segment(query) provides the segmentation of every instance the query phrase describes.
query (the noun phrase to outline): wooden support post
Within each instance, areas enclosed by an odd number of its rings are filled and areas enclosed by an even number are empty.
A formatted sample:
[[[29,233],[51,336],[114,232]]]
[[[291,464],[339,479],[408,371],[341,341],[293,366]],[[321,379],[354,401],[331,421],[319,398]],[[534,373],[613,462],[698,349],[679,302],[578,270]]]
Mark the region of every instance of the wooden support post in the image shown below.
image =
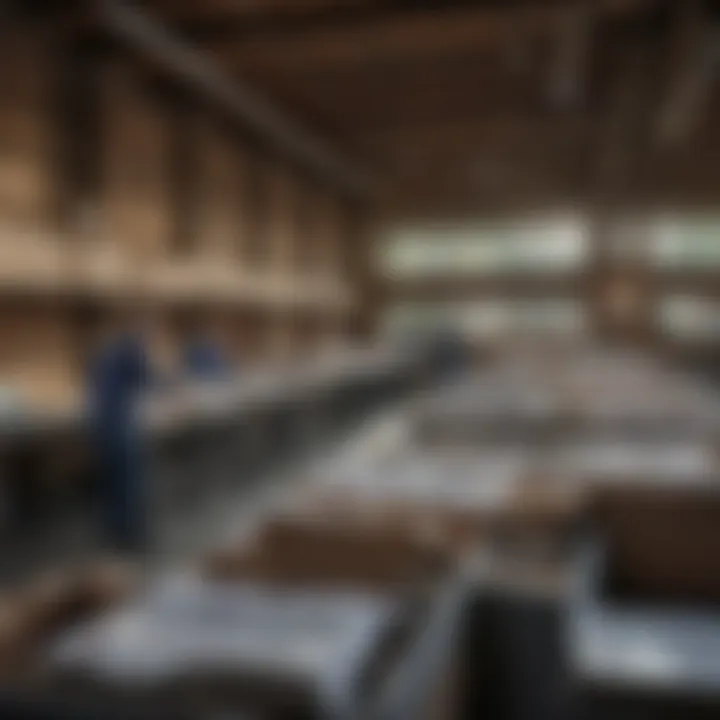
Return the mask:
[[[199,130],[201,110],[191,96],[178,88],[170,109],[169,133],[169,174],[172,227],[169,242],[169,253],[174,259],[194,254],[199,244],[200,225],[199,188],[201,179],[199,168],[201,159],[200,154]]]
[[[253,232],[253,213],[258,209],[251,207],[252,197],[252,191],[250,186],[252,181],[251,172],[250,153],[240,142],[236,140],[232,159],[234,166],[233,176],[235,180],[235,185],[233,189],[233,201],[236,209],[235,218],[236,225],[234,255],[239,266],[244,270],[253,263],[251,249],[252,245],[251,236]]]
[[[346,228],[345,205],[344,200],[328,192],[324,192],[319,199],[318,208],[318,219],[319,223],[317,241],[318,263],[318,270],[324,277],[334,281],[341,280],[346,270],[343,261],[343,240]]]
[[[57,76],[51,40],[40,32],[16,27],[9,23],[0,29],[0,285],[40,287],[55,291],[65,269],[64,248],[56,232],[55,197],[59,184],[54,182],[57,163],[56,150],[56,114],[54,104]]]
[[[266,351],[269,358],[274,361],[283,361],[287,360],[291,357],[293,349],[292,324],[291,319],[286,311],[276,311],[267,315],[265,320],[268,324]]]
[[[275,271],[286,276],[293,257],[294,232],[293,219],[293,181],[287,168],[277,161],[272,168],[270,191],[269,218],[270,230],[268,236],[270,247],[271,264]]]
[[[266,270],[273,262],[272,230],[272,215],[274,211],[273,196],[273,165],[266,156],[257,151],[246,151],[239,158],[242,168],[243,181],[239,203],[243,214],[242,259],[247,268]]]
[[[569,8],[559,27],[558,40],[548,88],[551,101],[561,108],[575,107],[583,94],[586,70],[595,27],[595,16],[596,8],[587,0],[575,0],[573,6]]]
[[[619,203],[641,161],[642,155],[647,146],[647,126],[653,110],[651,99],[654,47],[637,46],[625,63],[618,63],[616,88],[610,99],[610,112],[601,138],[590,140],[597,143],[597,153],[592,180],[593,208],[595,215],[591,220],[591,265],[587,304],[595,332],[606,341],[635,344],[651,342],[653,307],[648,263],[641,258],[623,256],[615,250],[628,242],[627,236],[623,237],[622,229],[627,222],[617,214]]]
[[[314,278],[322,274],[323,260],[323,248],[325,231],[324,198],[322,189],[316,184],[307,185],[304,197],[304,224],[305,230],[303,258],[303,264],[307,271],[308,275]]]
[[[72,317],[63,295],[69,288],[73,256],[59,221],[65,167],[61,153],[65,127],[61,111],[66,67],[63,63],[63,47],[58,38],[43,28],[15,24],[9,17],[0,29],[0,334],[0,385],[17,393],[18,401],[41,411],[67,408],[77,401],[79,365],[74,352]]]
[[[634,222],[627,218],[613,217],[605,228],[607,235],[602,235],[600,228],[596,229],[592,244],[602,244],[603,250],[595,255],[591,302],[591,309],[596,331],[606,341],[635,345],[647,345],[654,341],[654,322],[656,285],[653,278],[649,255],[650,228],[644,220]]]
[[[706,8],[700,0],[687,0],[677,4],[676,29],[669,55],[672,64],[668,68],[668,84],[665,100],[660,112],[657,130],[658,138],[661,142],[672,143],[686,138],[693,130],[710,100],[716,80],[720,46],[720,39],[712,21],[706,15]]]
[[[217,118],[206,114],[199,122],[200,165],[199,169],[200,185],[198,196],[200,225],[201,253],[224,266],[235,261],[239,229],[239,215],[237,201],[239,194],[239,171],[236,154],[236,146],[228,128],[222,127]]]
[[[167,118],[156,98],[131,69],[119,63],[106,66],[102,91],[102,219],[103,239],[111,251],[110,262],[127,263],[129,271],[136,276],[139,271],[147,282],[155,280],[156,265],[168,256],[171,233],[169,184],[170,150]]]
[[[117,0],[94,0],[95,18],[100,26],[144,56],[158,68],[178,80],[194,88],[245,126],[266,140],[274,149],[350,192],[364,193],[368,187],[369,178],[348,165],[323,141],[299,126],[237,77],[229,77],[203,54],[194,50],[175,37],[164,26],[142,11]]]
[[[47,303],[40,299],[31,304],[27,299],[15,300],[6,299],[0,307],[0,331],[4,340],[0,345],[0,384],[17,392],[20,401],[39,411],[62,409],[72,406],[77,399],[80,368],[76,362],[74,342],[68,309],[62,305]]]
[[[276,358],[285,358],[291,353],[295,328],[294,317],[294,309],[282,299],[294,279],[292,269],[294,236],[293,217],[293,183],[286,165],[275,159],[270,166],[269,183],[269,198],[267,218],[268,266],[280,295],[280,305],[272,314],[269,344],[271,355]]]
[[[349,278],[354,304],[351,314],[350,331],[351,336],[359,340],[368,341],[377,335],[383,303],[381,288],[383,283],[378,281],[376,257],[376,239],[377,223],[370,209],[362,204],[351,207],[349,229],[346,239],[348,250]]]

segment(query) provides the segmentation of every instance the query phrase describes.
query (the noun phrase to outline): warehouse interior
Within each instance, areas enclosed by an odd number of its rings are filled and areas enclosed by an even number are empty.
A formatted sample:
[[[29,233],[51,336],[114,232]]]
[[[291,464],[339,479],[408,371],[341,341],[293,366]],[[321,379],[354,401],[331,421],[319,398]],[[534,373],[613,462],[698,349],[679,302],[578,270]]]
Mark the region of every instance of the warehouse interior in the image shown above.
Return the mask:
[[[465,718],[512,720],[720,718],[720,473],[720,275],[719,4],[708,0],[12,0],[0,4],[0,522],[0,718],[242,718],[255,720]],[[198,337],[213,340],[212,373],[187,368],[189,348]],[[141,520],[147,540],[130,552],[103,535]],[[142,336],[142,357],[108,354],[128,323]],[[127,414],[115,391],[120,380],[129,382]],[[103,387],[116,403],[102,416]]]

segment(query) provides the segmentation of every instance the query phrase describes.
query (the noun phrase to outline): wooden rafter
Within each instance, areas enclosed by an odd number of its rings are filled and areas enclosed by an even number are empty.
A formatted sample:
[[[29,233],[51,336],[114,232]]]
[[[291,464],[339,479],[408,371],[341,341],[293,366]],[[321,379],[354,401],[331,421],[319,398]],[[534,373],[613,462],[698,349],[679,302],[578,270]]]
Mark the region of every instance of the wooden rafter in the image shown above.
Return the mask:
[[[706,15],[703,4],[697,0],[687,0],[679,5],[676,17],[676,29],[671,50],[671,65],[666,99],[660,113],[657,131],[660,142],[673,142],[687,138],[706,107],[717,76],[717,69],[720,47],[720,34]]]
[[[589,0],[576,0],[575,4],[568,11],[567,17],[561,24],[550,74],[548,91],[551,100],[555,105],[565,108],[576,105],[583,93],[588,63],[596,20],[596,6]]]
[[[127,44],[153,64],[179,81],[191,85],[210,100],[220,105],[238,120],[295,161],[346,190],[353,192],[366,192],[369,186],[368,178],[349,165],[323,140],[313,135],[237,78],[232,79],[220,68],[202,54],[174,37],[164,26],[145,14],[116,0],[99,0],[95,4],[96,20],[100,27]]]
[[[209,50],[232,66],[289,72],[310,71],[367,62],[375,64],[400,59],[406,60],[457,53],[469,50],[496,49],[506,46],[509,39],[528,38],[555,32],[565,19],[568,8],[568,2],[538,3],[524,2],[520,4],[486,7],[451,7],[445,10],[407,11],[373,16],[345,24],[331,24],[295,31],[290,30],[253,34],[240,42],[232,38],[206,44]],[[654,5],[653,0],[596,0],[597,12],[607,16],[619,16]]]

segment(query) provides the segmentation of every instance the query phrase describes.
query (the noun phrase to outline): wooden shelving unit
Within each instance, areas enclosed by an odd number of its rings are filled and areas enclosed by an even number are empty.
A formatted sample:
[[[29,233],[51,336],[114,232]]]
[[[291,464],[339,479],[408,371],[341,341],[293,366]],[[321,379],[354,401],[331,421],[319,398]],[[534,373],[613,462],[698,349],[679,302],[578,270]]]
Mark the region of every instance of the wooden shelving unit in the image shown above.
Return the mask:
[[[252,135],[190,87],[180,88],[126,51],[87,57],[80,63],[65,62],[72,47],[56,43],[48,45],[46,33],[25,25],[3,33],[0,61],[0,384],[14,387],[34,405],[60,405],[77,400],[88,346],[75,308],[91,304],[97,313],[119,302],[141,296],[156,307],[167,329],[162,345],[180,347],[183,339],[183,313],[193,312],[222,327],[228,345],[238,357],[251,360],[291,355],[311,322],[314,342],[321,343],[323,333],[340,333],[353,308],[354,294],[342,260],[348,243],[337,220],[347,199],[343,192]],[[83,130],[67,126],[68,113],[74,120]],[[71,91],[82,80],[82,93]]]

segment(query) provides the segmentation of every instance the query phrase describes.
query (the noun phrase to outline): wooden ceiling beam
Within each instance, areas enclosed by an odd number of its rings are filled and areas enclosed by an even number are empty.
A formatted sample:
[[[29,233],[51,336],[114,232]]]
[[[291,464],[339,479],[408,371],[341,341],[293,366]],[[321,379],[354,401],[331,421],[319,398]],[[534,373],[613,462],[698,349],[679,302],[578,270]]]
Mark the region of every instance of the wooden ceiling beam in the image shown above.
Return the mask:
[[[565,0],[542,3],[526,2],[511,5],[486,7],[451,7],[440,10],[407,11],[355,19],[347,24],[330,24],[298,30],[256,33],[240,40],[236,38],[207,43],[208,50],[232,66],[283,72],[317,71],[332,66],[345,66],[361,63],[379,64],[400,59],[407,60],[486,49],[490,50],[506,46],[509,39],[526,38],[555,32],[566,18],[569,3]],[[606,17],[620,16],[654,6],[656,0],[595,0],[598,15]]]
[[[478,118],[459,119],[451,121],[434,123],[418,123],[375,129],[368,131],[359,126],[356,131],[347,135],[357,143],[369,148],[378,148],[384,150],[392,146],[414,148],[419,152],[448,147],[462,149],[469,142],[487,140],[489,147],[507,142],[514,144],[526,140],[530,143],[539,144],[538,139],[542,141],[554,136],[557,144],[562,144],[568,135],[577,130],[578,125],[600,126],[599,120],[594,117],[567,116],[559,119],[551,115],[531,116],[509,111],[497,111]]]
[[[642,160],[647,158],[649,131],[651,127],[655,109],[653,83],[660,47],[644,38],[627,47],[616,69],[610,90],[604,123],[596,134],[587,134],[586,141],[589,164],[585,190],[595,205],[600,209],[604,205],[612,205],[618,197],[632,189],[634,180],[642,166]]]
[[[316,118],[316,125],[333,129],[341,137],[362,132],[382,132],[388,129],[400,130],[415,125],[446,125],[455,120],[483,122],[484,118],[513,114],[518,117],[543,115],[543,107],[533,96],[535,86],[510,77],[489,58],[480,55],[474,58],[462,57],[448,58],[438,62],[416,62],[401,68],[346,68],[344,72],[321,72],[299,78],[291,73],[274,75],[247,68],[241,73],[289,107],[305,108],[307,116]]]
[[[351,8],[364,5],[368,0],[152,0],[151,6],[170,20],[183,22],[210,18],[221,16],[225,19],[230,18],[256,18],[264,16],[287,16],[294,17],[315,12],[339,8]]]
[[[549,82],[548,92],[551,102],[558,107],[565,108],[576,106],[583,94],[586,74],[597,17],[595,4],[590,0],[575,0],[575,4],[568,10],[568,14],[560,29],[555,49]]]
[[[672,143],[685,139],[691,133],[708,103],[716,79],[720,45],[720,34],[706,14],[704,5],[698,0],[685,0],[678,8],[675,26],[676,30],[670,54],[671,63],[667,94],[659,115],[657,133],[659,142]]]
[[[552,176],[548,170],[547,183],[524,189],[504,186],[495,190],[480,191],[466,183],[448,180],[438,184],[402,182],[385,194],[384,203],[396,216],[425,218],[480,217],[502,210],[508,214],[523,212],[542,212],[559,209],[583,210],[591,214],[644,213],[659,215],[688,212],[697,212],[703,214],[716,214],[720,205],[720,183],[705,182],[691,187],[681,181],[660,183],[638,178],[631,190],[611,199],[591,197],[575,184],[569,184],[564,176]]]
[[[345,161],[321,139],[316,137],[236,78],[232,79],[201,53],[184,44],[146,14],[117,0],[97,0],[93,5],[95,21],[100,28],[126,45],[176,81],[186,84],[210,101],[221,107],[249,130],[255,133],[287,158],[346,192],[364,195],[370,188],[370,178]]]

